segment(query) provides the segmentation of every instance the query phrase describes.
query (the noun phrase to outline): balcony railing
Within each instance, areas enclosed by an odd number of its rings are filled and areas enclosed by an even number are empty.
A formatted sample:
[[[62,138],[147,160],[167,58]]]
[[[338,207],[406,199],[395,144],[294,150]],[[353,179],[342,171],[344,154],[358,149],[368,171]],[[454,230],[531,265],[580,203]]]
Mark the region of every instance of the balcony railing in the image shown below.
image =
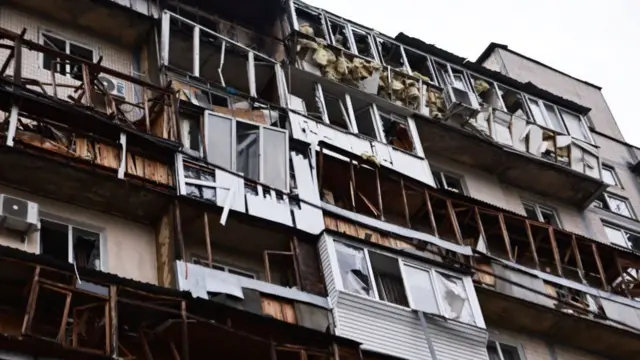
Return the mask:
[[[566,278],[576,283],[634,298],[640,296],[640,285],[630,273],[635,273],[640,267],[640,254],[608,245],[562,229],[521,216],[448,190],[436,190],[418,183],[403,175],[383,169],[369,159],[356,157],[337,147],[321,143],[317,159],[318,183],[323,201],[348,211],[389,223],[388,230],[396,232],[399,227],[429,234],[452,243],[473,248],[480,252],[561,278]]]

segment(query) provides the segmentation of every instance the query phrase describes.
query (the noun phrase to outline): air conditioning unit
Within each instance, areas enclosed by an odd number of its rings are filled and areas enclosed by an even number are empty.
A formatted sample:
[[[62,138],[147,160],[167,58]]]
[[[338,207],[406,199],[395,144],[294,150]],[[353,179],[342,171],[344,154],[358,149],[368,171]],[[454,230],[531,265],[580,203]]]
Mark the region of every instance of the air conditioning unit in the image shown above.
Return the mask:
[[[124,82],[120,80],[114,79],[102,75],[98,77],[98,78],[103,84],[108,92],[111,95],[123,98],[125,97],[125,90],[126,86]]]
[[[480,106],[477,97],[473,92],[453,86],[449,85],[445,87],[444,95],[444,99],[448,115],[458,115],[466,119],[472,118],[478,115],[480,111]]]
[[[37,203],[31,202],[3,194],[0,194],[0,224],[4,228],[23,232],[29,234],[37,230],[39,221],[39,208]]]

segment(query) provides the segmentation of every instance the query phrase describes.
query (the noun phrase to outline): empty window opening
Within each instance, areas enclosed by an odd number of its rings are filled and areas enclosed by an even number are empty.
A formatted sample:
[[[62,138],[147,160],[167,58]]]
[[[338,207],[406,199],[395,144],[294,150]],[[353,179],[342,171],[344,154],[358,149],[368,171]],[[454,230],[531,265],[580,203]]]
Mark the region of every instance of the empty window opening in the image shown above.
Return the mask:
[[[602,180],[607,184],[611,186],[621,187],[621,184],[618,177],[614,167],[606,165],[602,165]]]
[[[193,154],[200,155],[202,154],[202,144],[201,121],[201,115],[183,111],[181,111],[179,115],[179,119],[181,127],[182,143],[185,149],[190,150]]]
[[[259,181],[260,179],[261,166],[260,161],[260,128],[255,125],[243,122],[236,122],[236,171],[243,174],[247,178]]]
[[[350,39],[347,28],[345,24],[337,20],[329,19],[329,24],[330,30],[333,40],[333,44],[336,46],[349,51],[354,52],[354,49],[352,49]]]
[[[68,54],[80,58],[89,62],[93,62],[95,57],[94,50],[90,48],[65,39],[47,32],[43,32],[41,35],[43,44],[45,46]],[[42,69],[49,70],[55,69],[55,72],[65,76],[68,76],[76,80],[81,81],[83,80],[82,71],[82,67],[80,63],[70,63],[45,52],[43,52],[42,61]]]
[[[376,130],[373,106],[369,103],[354,97],[350,97],[352,104],[356,123],[359,133],[373,139],[378,139]]]
[[[448,173],[436,170],[432,170],[432,174],[437,188],[444,189],[457,192],[461,194],[465,194],[463,184],[461,178]]]
[[[593,206],[599,208],[615,213],[622,216],[630,218],[635,219],[635,216],[631,206],[628,200],[622,197],[616,196],[608,193],[604,193],[594,201]]]
[[[75,264],[79,267],[83,267],[100,270],[101,268],[100,234],[96,232],[91,231],[65,224],[44,219],[41,219],[40,242],[40,253],[54,258],[61,261],[67,261]]]
[[[404,52],[406,56],[409,65],[414,75],[418,75],[419,74],[422,79],[427,78],[429,82],[434,83],[437,81],[435,77],[431,66],[429,57],[420,53],[419,53],[407,48],[404,48]]]
[[[349,119],[345,100],[344,96],[342,97],[328,93],[327,91],[323,91],[324,97],[324,101],[328,117],[329,123],[338,127],[345,130],[350,130],[349,124]]]
[[[376,59],[375,53],[375,49],[373,45],[372,39],[370,35],[364,31],[356,29],[352,29],[352,34],[356,49],[358,55],[371,59]]]
[[[514,346],[496,342],[497,341],[490,340],[488,344],[487,349],[489,357],[489,360],[523,360],[517,347]]]
[[[536,221],[548,224],[557,228],[561,226],[557,215],[554,209],[540,205],[532,203],[525,202],[523,204],[526,214],[528,218]]]
[[[384,255],[373,251],[369,251],[369,256],[378,294],[380,300],[403,306],[409,306],[405,292],[398,260],[395,258]]]
[[[503,102],[505,106],[505,110],[514,115],[519,117],[523,119],[532,120],[524,101],[522,95],[518,92],[508,88],[498,85],[498,90]]]
[[[482,103],[495,108],[503,109],[500,97],[495,83],[489,80],[483,79],[470,74],[472,81],[474,90],[476,94]]]
[[[403,150],[410,152],[415,152],[415,147],[412,138],[407,118],[395,114],[382,111],[378,111],[382,125],[382,129],[386,143],[387,143]]]
[[[310,36],[323,39],[326,39],[326,36],[324,26],[323,15],[319,13],[312,12],[299,7],[295,9],[296,16],[300,30],[303,33]]]
[[[406,64],[405,64],[402,52],[403,51],[401,46],[392,42],[388,41],[378,38],[377,41],[379,46],[383,64],[391,67],[397,69],[405,69]]]

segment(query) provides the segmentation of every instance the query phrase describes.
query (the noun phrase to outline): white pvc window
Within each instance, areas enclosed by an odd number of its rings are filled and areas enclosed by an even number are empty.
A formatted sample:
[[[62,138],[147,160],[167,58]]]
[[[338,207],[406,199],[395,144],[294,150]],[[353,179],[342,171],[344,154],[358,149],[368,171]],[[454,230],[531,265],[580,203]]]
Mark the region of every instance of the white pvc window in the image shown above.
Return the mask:
[[[608,225],[604,225],[604,229],[611,244],[612,243],[623,247],[635,249],[636,251],[640,251],[640,234],[639,234],[615,227]]]
[[[40,221],[39,242],[39,253],[61,261],[67,261],[74,264],[79,267],[84,267],[102,271],[102,238],[101,233],[61,222],[42,218]]]
[[[455,320],[470,324],[476,324],[470,298],[467,293],[466,286],[462,278],[436,269],[430,269],[410,263],[396,257],[340,242],[334,242],[338,268],[343,290],[349,292],[432,314],[437,314]]]
[[[225,115],[206,111],[205,117],[206,160],[218,166],[240,173],[247,178],[260,182],[277,189],[287,190],[289,177],[288,168],[288,134],[286,130],[256,123],[239,120]]]
[[[604,165],[602,167],[602,180],[607,184],[611,186],[614,186],[621,187],[621,184],[614,168],[610,166]]]

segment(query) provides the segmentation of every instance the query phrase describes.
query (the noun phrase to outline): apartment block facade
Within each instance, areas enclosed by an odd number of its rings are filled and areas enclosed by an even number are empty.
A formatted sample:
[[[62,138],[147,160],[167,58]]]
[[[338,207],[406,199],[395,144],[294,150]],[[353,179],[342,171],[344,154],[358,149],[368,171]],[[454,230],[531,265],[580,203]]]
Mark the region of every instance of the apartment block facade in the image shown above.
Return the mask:
[[[491,44],[475,63],[402,33],[392,37],[297,0],[210,2],[195,0],[62,0],[54,2],[11,0],[0,5],[0,232],[0,359],[300,359],[515,360],[634,359],[640,351],[640,207],[640,150],[626,143],[598,87],[577,79],[497,44]]]

